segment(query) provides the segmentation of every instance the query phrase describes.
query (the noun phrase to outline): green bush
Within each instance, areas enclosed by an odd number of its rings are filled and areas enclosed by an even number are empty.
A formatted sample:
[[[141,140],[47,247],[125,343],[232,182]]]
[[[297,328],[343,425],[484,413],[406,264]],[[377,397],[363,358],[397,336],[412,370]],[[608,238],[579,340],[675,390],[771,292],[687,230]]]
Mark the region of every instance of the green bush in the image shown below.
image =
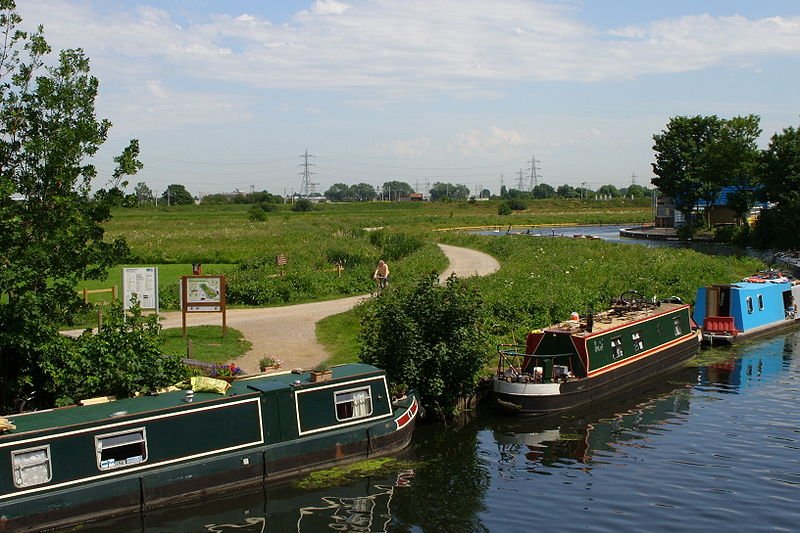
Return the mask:
[[[436,417],[447,418],[455,414],[459,400],[473,392],[485,363],[486,354],[490,353],[485,326],[486,309],[479,291],[462,280],[452,277],[443,285],[439,284],[437,275],[432,274],[410,287],[396,287],[367,303],[360,336],[361,350],[359,356],[362,361],[385,369],[390,384],[405,383],[419,392],[424,406]]]
[[[124,321],[121,302],[117,301],[111,306],[101,330],[97,334],[87,331],[77,339],[62,337],[58,351],[53,349],[42,363],[42,367],[50,379],[47,393],[54,396],[56,405],[67,405],[86,398],[101,396],[129,397],[138,392],[146,392],[177,383],[187,377],[188,370],[179,357],[162,355],[159,323],[155,315],[143,317],[138,306],[131,309]]]
[[[528,207],[527,203],[521,199],[515,198],[511,198],[513,199],[509,199],[507,203],[511,210],[518,211],[525,211]]]
[[[369,238],[370,243],[377,247],[381,248],[381,258],[390,261],[395,261],[401,259],[410,255],[421,249],[424,243],[422,239],[417,236],[401,233],[388,232],[383,230],[370,233]]]
[[[498,205],[498,215],[504,216],[513,214],[512,213],[512,209],[508,202],[503,202]]]
[[[291,210],[297,212],[309,212],[314,210],[314,204],[310,200],[306,199],[300,199],[293,203]]]

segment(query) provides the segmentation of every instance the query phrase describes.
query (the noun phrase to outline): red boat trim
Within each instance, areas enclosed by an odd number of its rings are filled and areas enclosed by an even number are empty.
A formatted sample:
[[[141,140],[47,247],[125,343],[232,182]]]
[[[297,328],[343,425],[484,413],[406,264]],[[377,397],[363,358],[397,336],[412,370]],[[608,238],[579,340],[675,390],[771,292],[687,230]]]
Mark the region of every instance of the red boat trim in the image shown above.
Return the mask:
[[[528,334],[527,341],[526,351],[528,355],[536,354],[535,353],[544,337],[544,332],[531,332]]]
[[[412,402],[408,409],[399,417],[395,420],[396,426],[396,430],[400,429],[412,421],[415,417],[418,411],[418,405],[416,397],[412,397]]]
[[[585,369],[588,371],[588,367],[587,342],[585,338],[579,338],[572,334],[571,339],[572,343],[575,349],[578,354]]]
[[[588,377],[593,377],[599,375],[647,357],[674,345],[682,342],[691,337],[696,337],[696,332],[691,332],[669,342],[650,349],[638,354],[603,367],[595,371],[588,372]]]

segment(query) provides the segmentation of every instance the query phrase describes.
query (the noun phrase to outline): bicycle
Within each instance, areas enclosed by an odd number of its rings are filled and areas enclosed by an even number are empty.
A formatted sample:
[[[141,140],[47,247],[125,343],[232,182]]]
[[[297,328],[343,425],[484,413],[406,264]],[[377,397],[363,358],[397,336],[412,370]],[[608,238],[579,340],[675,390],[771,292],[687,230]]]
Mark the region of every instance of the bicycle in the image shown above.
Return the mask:
[[[381,277],[379,276],[374,278],[376,283],[372,294],[376,296],[381,294],[388,286],[388,277]]]

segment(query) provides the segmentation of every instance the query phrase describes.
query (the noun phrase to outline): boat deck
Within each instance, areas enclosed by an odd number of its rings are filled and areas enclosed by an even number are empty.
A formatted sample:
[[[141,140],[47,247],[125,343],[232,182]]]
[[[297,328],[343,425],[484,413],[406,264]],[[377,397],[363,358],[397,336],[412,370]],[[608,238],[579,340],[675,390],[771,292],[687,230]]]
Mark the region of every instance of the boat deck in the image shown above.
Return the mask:
[[[316,386],[311,380],[309,372],[296,373],[291,371],[281,373],[240,377],[233,382],[225,395],[209,392],[194,392],[192,402],[187,402],[186,390],[172,390],[154,395],[120,399],[80,406],[75,405],[54,409],[17,414],[5,415],[17,428],[12,431],[0,433],[0,443],[6,437],[32,431],[40,431],[52,427],[72,426],[168,409],[190,408],[199,403],[213,401],[234,400],[272,390],[283,389],[293,386],[297,387]],[[351,378],[361,375],[374,375],[377,369],[369,365],[355,364],[332,367],[332,379],[338,380]]]
[[[587,315],[577,320],[569,320],[550,326],[543,331],[548,332],[565,332],[582,337],[594,335],[626,325],[636,321],[668,313],[686,306],[686,304],[668,303],[662,303],[658,306],[648,305],[639,308],[632,306],[618,306],[609,310],[593,314],[592,330],[589,331]]]

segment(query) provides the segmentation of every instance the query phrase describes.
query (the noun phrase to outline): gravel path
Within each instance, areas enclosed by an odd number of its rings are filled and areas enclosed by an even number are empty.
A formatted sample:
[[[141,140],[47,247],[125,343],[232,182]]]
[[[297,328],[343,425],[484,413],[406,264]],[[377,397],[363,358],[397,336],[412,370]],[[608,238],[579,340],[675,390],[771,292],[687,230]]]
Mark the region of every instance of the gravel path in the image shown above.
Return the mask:
[[[226,314],[227,325],[242,332],[243,336],[252,343],[252,349],[234,361],[247,373],[258,373],[258,360],[265,355],[275,355],[284,362],[281,370],[297,368],[310,368],[330,356],[322,345],[317,342],[315,330],[316,322],[328,316],[345,312],[369,296],[363,295],[341,299],[271,308],[229,309]],[[452,272],[461,277],[489,274],[499,269],[499,263],[487,254],[470,249],[440,244],[450,263],[440,277],[444,281]],[[187,317],[187,326],[208,325],[221,325],[221,313],[193,314]],[[162,313],[162,327],[167,328],[182,327],[181,312]]]

